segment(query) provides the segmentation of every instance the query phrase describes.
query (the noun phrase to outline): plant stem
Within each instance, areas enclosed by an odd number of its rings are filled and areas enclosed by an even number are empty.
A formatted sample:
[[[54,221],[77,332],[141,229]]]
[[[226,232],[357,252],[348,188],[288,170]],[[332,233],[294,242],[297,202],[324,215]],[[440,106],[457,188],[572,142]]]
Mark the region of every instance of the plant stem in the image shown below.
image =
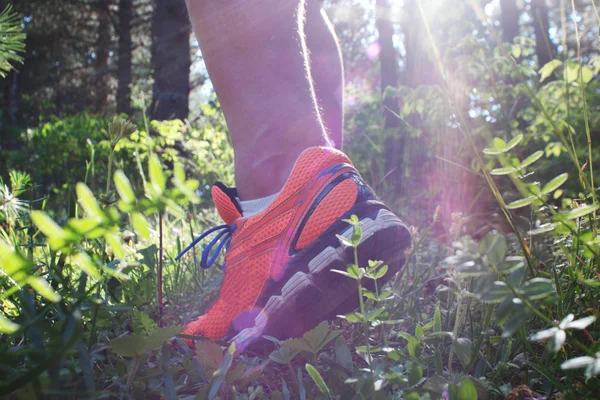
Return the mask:
[[[453,331],[453,341],[457,339],[458,331],[460,324],[461,311],[462,301],[462,293],[459,292],[457,296],[457,309],[454,328]],[[451,378],[452,376],[452,369],[453,355],[454,351],[451,345],[448,363],[448,371]]]
[[[106,190],[105,192],[107,197],[110,190],[111,181],[112,173],[112,167],[114,159],[114,148],[111,148],[110,154],[109,154],[107,171],[108,171],[107,179]]]
[[[483,333],[488,329],[491,321],[491,317],[493,313],[494,305],[492,304],[488,304],[485,310],[485,315],[481,333],[473,349],[469,363],[465,368],[465,372],[468,372],[472,368],[474,364],[484,339]]]
[[[580,87],[583,105],[583,115],[585,123],[585,129],[587,137],[589,165],[590,175],[591,192],[594,204],[598,204],[594,180],[593,159],[592,140],[590,130],[586,96],[585,93],[585,86],[583,78],[583,65],[581,59],[581,45],[580,41],[578,23],[575,21],[574,25],[577,42],[577,53],[579,69]],[[594,238],[597,234],[596,213],[594,210]],[[571,0],[573,15],[575,15],[576,11],[574,0]]]
[[[162,290],[163,278],[163,215],[162,210],[159,214],[159,251],[158,270],[157,297],[158,305],[159,323],[159,327],[163,327],[163,294]]]
[[[370,369],[371,367],[371,356],[369,338],[367,317],[366,317],[362,291],[362,286],[361,282],[362,276],[359,276],[359,279],[357,279],[359,296],[360,309],[363,321],[363,328],[365,339],[367,351],[367,363]],[[360,269],[358,262],[358,253],[357,246],[354,246],[354,261],[357,267]]]

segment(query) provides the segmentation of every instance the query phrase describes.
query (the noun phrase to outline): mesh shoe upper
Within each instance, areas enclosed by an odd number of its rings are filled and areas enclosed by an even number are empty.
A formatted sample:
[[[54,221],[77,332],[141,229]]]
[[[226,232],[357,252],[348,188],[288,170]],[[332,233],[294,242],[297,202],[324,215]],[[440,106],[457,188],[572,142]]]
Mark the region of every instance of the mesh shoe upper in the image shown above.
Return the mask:
[[[283,268],[295,254],[316,239],[355,204],[359,191],[356,180],[344,178],[350,173],[357,174],[349,159],[340,151],[330,148],[315,147],[305,150],[298,159],[286,184],[278,196],[263,212],[248,218],[242,218],[241,210],[235,199],[234,189],[230,189],[221,184],[213,186],[212,193],[217,210],[227,225],[231,226],[232,236],[225,258],[225,274],[219,296],[208,312],[186,326],[183,333],[216,339],[224,337],[232,325],[236,332],[244,328],[247,321],[252,320],[260,310],[255,309],[256,302],[269,281],[282,279]]]

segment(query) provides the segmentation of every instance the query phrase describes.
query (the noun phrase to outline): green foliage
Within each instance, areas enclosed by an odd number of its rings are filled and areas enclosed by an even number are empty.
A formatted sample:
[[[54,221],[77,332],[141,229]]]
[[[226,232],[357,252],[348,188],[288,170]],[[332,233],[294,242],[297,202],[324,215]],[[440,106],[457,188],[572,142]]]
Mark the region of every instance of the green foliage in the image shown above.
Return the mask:
[[[85,182],[92,190],[105,189],[113,178],[112,171],[119,169],[136,174],[131,186],[136,193],[143,192],[146,175],[142,167],[151,154],[157,154],[161,161],[170,165],[177,163],[185,165],[185,175],[198,178],[205,202],[209,197],[204,188],[218,179],[228,183],[233,183],[233,155],[224,125],[211,125],[207,123],[193,128],[180,121],[152,121],[148,131],[136,129],[132,123],[122,119],[111,119],[86,113],[58,118],[53,116],[39,126],[21,131],[16,138],[25,146],[1,154],[0,159],[7,171],[16,166],[23,167],[36,185],[42,185],[47,191],[42,195],[49,195],[49,202],[53,209],[66,199],[77,182]],[[171,177],[172,171],[167,170],[166,175]],[[110,196],[110,192],[103,195]]]
[[[23,60],[22,54],[25,50],[25,34],[21,27],[21,21],[19,15],[13,12],[10,3],[4,10],[0,12],[0,78],[5,78],[8,73],[14,68],[14,64],[21,64]]]
[[[589,144],[597,141],[600,59],[594,53],[579,60],[568,53],[544,66],[536,66],[533,39],[519,36],[510,44],[493,44],[493,28],[486,19],[478,24],[468,21],[469,35],[457,35],[463,27],[454,26],[445,47],[432,52],[431,60],[445,70],[440,84],[390,88],[383,95],[369,95],[353,81],[348,92],[358,100],[348,111],[346,149],[359,169],[394,208],[400,203],[412,223],[413,244],[406,266],[390,284],[379,284],[388,267],[375,259],[361,266],[357,253],[364,236],[357,217],[351,217],[352,235],[338,239],[355,250],[353,263],[336,272],[356,282],[360,308],[329,323],[324,322],[300,337],[280,342],[270,337],[275,349],[268,354],[237,354],[235,347],[209,340],[197,340],[194,354],[177,336],[182,325],[203,312],[217,294],[223,272],[199,270],[194,249],[180,261],[174,260],[184,244],[218,219],[208,200],[208,185],[217,179],[233,183],[233,154],[217,103],[202,104],[202,118],[192,124],[180,121],[140,123],[88,114],[43,118],[39,125],[19,130],[10,137],[22,145],[1,151],[4,174],[0,183],[0,366],[0,390],[11,398],[76,397],[128,398],[421,399],[503,399],[526,393],[529,397],[594,398],[600,389],[598,248],[597,154]],[[400,130],[405,142],[402,158],[411,167],[390,171],[388,146],[398,133],[383,128],[379,107],[386,94],[402,99]],[[449,168],[460,168],[481,191],[465,195],[475,209],[489,197],[499,204],[476,214],[467,206],[458,213],[444,202],[429,222],[432,209],[421,203],[460,196]],[[442,179],[429,186],[420,184],[434,173],[441,163]],[[399,193],[389,181],[399,175],[405,178],[405,190]],[[455,21],[470,10],[462,4],[446,18]],[[454,76],[458,62],[465,82]],[[503,224],[491,224],[497,213]],[[450,186],[450,196],[439,195]]]

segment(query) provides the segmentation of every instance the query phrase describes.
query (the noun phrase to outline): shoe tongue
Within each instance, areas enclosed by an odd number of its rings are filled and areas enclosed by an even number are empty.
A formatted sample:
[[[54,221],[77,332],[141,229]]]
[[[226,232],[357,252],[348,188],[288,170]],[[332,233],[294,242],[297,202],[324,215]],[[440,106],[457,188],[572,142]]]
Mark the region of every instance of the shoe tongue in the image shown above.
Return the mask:
[[[240,205],[236,199],[237,195],[237,190],[234,188],[229,188],[220,182],[216,182],[212,188],[212,194],[215,205],[220,216],[227,225],[232,225],[234,221],[242,217],[242,210]]]

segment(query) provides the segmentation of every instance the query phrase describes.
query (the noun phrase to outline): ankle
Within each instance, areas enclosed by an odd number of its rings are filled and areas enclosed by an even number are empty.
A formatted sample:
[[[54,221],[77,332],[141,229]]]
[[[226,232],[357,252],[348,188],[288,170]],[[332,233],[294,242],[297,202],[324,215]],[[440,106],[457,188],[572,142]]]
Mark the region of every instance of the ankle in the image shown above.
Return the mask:
[[[273,153],[259,158],[241,159],[236,156],[236,184],[239,196],[241,200],[252,200],[262,198],[273,194],[279,192],[284,185],[293,167],[295,161],[297,157],[289,157],[285,154],[275,154]],[[255,155],[262,154],[256,151]]]
[[[279,151],[275,151],[265,154],[264,148],[260,152],[248,153],[254,157],[236,156],[236,185],[240,199],[244,201],[263,198],[279,192],[285,185],[294,166],[297,159],[303,151],[310,147],[321,146],[329,146],[329,143],[315,143],[317,144],[300,147],[283,152]],[[257,159],[256,154],[263,155]]]

